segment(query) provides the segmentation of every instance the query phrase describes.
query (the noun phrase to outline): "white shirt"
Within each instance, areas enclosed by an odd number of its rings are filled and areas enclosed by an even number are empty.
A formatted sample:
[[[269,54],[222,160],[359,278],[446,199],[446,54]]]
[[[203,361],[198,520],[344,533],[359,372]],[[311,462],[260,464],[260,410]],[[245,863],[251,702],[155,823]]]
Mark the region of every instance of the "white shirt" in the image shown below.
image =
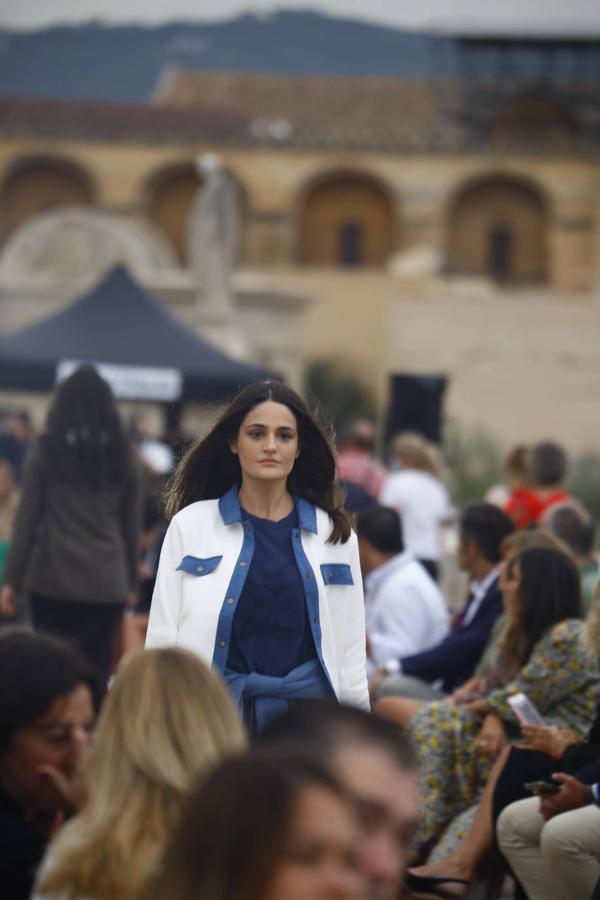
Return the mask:
[[[451,506],[448,492],[441,481],[429,473],[413,469],[408,469],[391,474],[384,483],[379,500],[382,505],[394,508],[401,516],[405,548],[418,559],[439,560],[441,555],[440,534],[440,524],[451,514]]]
[[[495,580],[499,577],[499,573],[497,569],[493,569],[482,581],[473,580],[470,584],[470,593],[472,598],[470,602],[461,624],[465,626],[470,624],[473,620],[485,596]]]
[[[372,571],[365,579],[366,624],[370,642],[369,671],[387,662],[427,650],[441,642],[449,632],[449,616],[445,601],[436,584],[410,553],[404,552],[392,558]]]

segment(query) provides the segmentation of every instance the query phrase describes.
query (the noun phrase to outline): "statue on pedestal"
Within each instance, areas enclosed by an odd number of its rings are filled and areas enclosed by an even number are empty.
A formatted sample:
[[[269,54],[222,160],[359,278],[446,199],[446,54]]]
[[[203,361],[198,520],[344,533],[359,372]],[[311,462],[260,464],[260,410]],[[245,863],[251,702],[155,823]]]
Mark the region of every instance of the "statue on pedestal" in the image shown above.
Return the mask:
[[[237,186],[225,171],[219,158],[213,155],[207,154],[198,157],[196,162],[202,181],[200,189],[192,207],[188,223],[188,256],[196,290],[204,310],[217,313],[220,318],[231,320],[233,309],[233,293],[232,278],[238,255],[238,232],[239,200]]]

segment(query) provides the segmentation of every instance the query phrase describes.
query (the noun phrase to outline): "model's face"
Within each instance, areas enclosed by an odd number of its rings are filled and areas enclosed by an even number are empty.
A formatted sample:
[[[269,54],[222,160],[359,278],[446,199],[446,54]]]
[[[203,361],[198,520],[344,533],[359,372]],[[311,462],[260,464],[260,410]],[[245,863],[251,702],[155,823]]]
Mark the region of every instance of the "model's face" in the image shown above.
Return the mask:
[[[19,730],[1,761],[2,780],[12,795],[24,806],[37,809],[50,809],[55,805],[57,797],[47,773],[49,769],[55,770],[70,781],[79,769],[83,755],[89,743],[94,717],[94,712],[91,692],[87,686],[82,684],[67,695],[57,698],[40,718]]]
[[[294,415],[286,405],[272,401],[266,401],[254,407],[247,415],[240,426],[237,438],[231,444],[231,451],[237,454],[244,480],[263,481],[285,481],[292,470],[299,452],[297,422]]]
[[[289,842],[285,858],[275,874],[263,900],[366,900],[364,880],[358,869],[356,858],[357,835],[355,819],[350,806],[329,790],[318,786],[310,786],[301,790],[292,813]]]
[[[521,608],[520,595],[521,570],[519,562],[513,559],[504,566],[501,572],[499,582],[499,586],[502,593],[505,612],[511,620],[516,621],[519,617]]]
[[[402,769],[383,750],[371,745],[349,744],[335,754],[335,770],[356,803],[361,829],[358,856],[359,865],[368,882],[368,897],[372,900],[395,900],[399,895],[410,852],[410,843],[418,817],[418,783],[416,774]]]

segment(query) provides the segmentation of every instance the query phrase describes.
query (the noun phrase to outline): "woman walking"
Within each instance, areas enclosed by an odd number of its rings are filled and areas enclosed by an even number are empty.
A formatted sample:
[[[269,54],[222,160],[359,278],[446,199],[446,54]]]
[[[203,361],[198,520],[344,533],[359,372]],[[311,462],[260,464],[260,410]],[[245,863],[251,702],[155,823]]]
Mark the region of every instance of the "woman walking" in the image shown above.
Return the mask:
[[[364,606],[356,540],[344,511],[336,479],[336,463],[331,444],[299,396],[282,383],[266,381],[246,387],[226,409],[208,435],[191,448],[176,471],[166,510],[173,517],[163,546],[149,620],[147,646],[178,643],[196,651],[223,673],[251,731],[258,732],[294,698],[331,696],[369,708],[365,666]]]
[[[137,563],[141,505],[141,480],[123,432],[111,390],[93,367],[84,365],[60,385],[48,415],[45,432],[31,450],[26,466],[21,499],[5,569],[4,586],[0,595],[0,613],[13,615],[15,593],[23,589],[30,591],[34,628],[53,633],[76,642],[106,681],[115,637],[125,603],[132,600],[137,578]]]

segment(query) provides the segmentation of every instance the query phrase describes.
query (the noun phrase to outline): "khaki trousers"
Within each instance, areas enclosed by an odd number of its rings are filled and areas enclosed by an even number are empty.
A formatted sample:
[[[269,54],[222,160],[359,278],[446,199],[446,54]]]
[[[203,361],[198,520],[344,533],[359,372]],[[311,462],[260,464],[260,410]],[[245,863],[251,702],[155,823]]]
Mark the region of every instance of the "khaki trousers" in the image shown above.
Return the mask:
[[[513,803],[504,809],[498,820],[497,832],[500,849],[531,900],[588,900],[600,877],[600,807],[590,805],[561,814],[547,821],[539,814],[539,799],[535,797]]]

